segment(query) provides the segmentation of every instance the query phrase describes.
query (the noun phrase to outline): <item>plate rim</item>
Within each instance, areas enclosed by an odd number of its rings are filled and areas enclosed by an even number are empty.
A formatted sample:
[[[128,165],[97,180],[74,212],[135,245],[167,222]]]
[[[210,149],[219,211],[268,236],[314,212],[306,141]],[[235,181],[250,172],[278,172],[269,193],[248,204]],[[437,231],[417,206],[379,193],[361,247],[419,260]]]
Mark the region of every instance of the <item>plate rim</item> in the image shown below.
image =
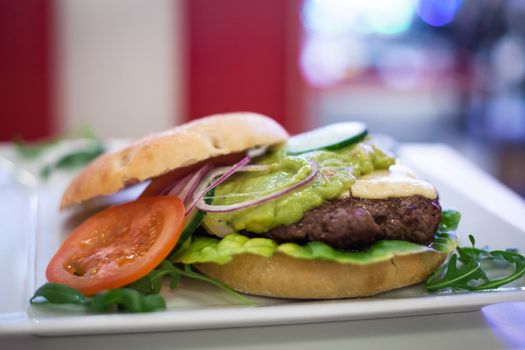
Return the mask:
[[[426,294],[415,297],[385,297],[331,300],[307,302],[297,301],[252,307],[236,306],[210,306],[198,309],[171,309],[157,313],[141,314],[77,315],[61,315],[57,317],[31,317],[30,306],[22,313],[0,314],[0,335],[29,334],[48,336],[65,335],[127,333],[137,331],[143,332],[162,331],[177,331],[295,324],[388,318],[402,316],[427,315],[478,310],[483,306],[507,302],[525,301],[525,286],[513,290],[455,293]],[[469,162],[448,146],[425,144],[421,147],[443,147],[460,157],[462,161]],[[29,257],[29,262],[33,262],[34,269],[33,273],[36,277],[36,253]],[[35,230],[32,250],[38,253],[36,246],[37,233]]]
[[[430,295],[423,297],[327,300],[319,301],[304,301],[252,307],[243,306],[172,310],[143,314],[111,314],[77,315],[33,319],[27,314],[22,318],[20,313],[14,315],[10,323],[7,317],[0,317],[0,335],[29,334],[47,336],[93,334],[106,334],[161,331],[179,331],[230,328],[240,328],[260,326],[273,326],[289,324],[300,324],[401,317],[420,315],[434,315],[455,312],[477,311],[484,306],[510,302],[525,302],[525,288],[514,290],[457,293]]]

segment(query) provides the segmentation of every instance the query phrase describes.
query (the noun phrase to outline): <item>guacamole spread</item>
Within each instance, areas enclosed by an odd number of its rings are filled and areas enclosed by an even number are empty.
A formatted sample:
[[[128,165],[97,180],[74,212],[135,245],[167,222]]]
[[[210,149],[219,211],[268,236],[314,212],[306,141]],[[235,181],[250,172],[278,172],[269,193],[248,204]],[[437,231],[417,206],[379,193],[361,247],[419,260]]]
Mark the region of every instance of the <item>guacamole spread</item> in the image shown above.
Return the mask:
[[[203,224],[211,232],[222,237],[233,232],[249,231],[256,233],[262,233],[281,225],[288,225],[300,221],[304,213],[319,206],[326,200],[342,197],[347,193],[356,179],[375,170],[386,169],[396,161],[390,154],[371,143],[368,139],[364,141],[338,150],[321,150],[295,155],[288,155],[283,148],[275,148],[266,155],[259,158],[253,164],[271,164],[270,170],[251,172],[240,172],[235,174],[222,184],[216,187],[212,201],[212,205],[229,205],[244,202],[282,189],[297,183],[309,175],[311,171],[310,161],[316,161],[319,165],[319,173],[314,180],[304,186],[297,189],[272,201],[260,205],[226,213],[206,213]]]

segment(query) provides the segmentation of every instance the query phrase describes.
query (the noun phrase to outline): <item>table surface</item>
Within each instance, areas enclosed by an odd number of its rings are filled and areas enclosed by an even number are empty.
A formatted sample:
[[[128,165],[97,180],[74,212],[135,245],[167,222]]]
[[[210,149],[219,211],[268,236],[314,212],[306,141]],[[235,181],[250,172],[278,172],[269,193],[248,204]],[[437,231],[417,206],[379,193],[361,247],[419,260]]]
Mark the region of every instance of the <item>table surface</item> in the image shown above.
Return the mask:
[[[0,349],[57,349],[73,347],[78,350],[99,348],[126,349],[169,349],[173,348],[196,349],[264,349],[268,348],[291,349],[336,349],[362,346],[368,349],[384,348],[395,349],[419,348],[432,349],[461,348],[498,349],[525,348],[525,301],[487,306],[479,311],[458,313],[339,322],[276,326],[149,333],[55,337],[42,337],[29,335],[0,337]],[[0,147],[0,156],[6,153],[6,147]],[[469,169],[481,174],[480,170],[469,165]],[[515,197],[508,203],[515,203]]]

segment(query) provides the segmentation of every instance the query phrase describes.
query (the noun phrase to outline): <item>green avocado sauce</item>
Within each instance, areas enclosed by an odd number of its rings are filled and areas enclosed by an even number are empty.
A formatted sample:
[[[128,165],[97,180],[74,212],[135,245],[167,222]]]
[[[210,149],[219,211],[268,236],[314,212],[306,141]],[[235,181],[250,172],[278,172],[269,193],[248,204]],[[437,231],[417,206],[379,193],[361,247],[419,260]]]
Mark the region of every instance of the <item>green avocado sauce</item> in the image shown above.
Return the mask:
[[[231,233],[245,230],[255,233],[262,233],[281,225],[288,225],[300,221],[305,212],[321,205],[324,201],[340,197],[348,191],[357,178],[375,170],[386,169],[395,162],[394,158],[387,152],[372,144],[368,140],[337,150],[319,150],[297,155],[288,155],[282,147],[273,149],[268,154],[257,159],[253,164],[272,164],[270,170],[254,172],[239,172],[222,184],[216,187],[212,205],[227,205],[239,203],[259,197],[282,189],[299,182],[311,173],[310,161],[316,161],[319,165],[319,173],[313,181],[283,196],[260,205],[227,213],[209,213],[205,216],[203,225],[211,232],[222,236]]]

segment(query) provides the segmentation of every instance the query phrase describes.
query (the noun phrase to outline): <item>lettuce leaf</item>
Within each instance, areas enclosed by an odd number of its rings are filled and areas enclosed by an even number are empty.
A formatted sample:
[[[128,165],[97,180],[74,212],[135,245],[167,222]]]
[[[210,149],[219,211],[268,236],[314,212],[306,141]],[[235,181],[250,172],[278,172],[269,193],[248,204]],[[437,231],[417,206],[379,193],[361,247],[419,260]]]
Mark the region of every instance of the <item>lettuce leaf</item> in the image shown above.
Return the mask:
[[[170,258],[173,262],[186,264],[203,263],[213,263],[224,264],[232,260],[235,255],[250,253],[265,257],[269,257],[278,252],[295,258],[311,260],[317,259],[342,263],[364,265],[391,259],[395,255],[405,255],[428,251],[434,251],[448,254],[456,248],[457,244],[455,235],[451,233],[457,228],[460,218],[459,212],[452,210],[444,210],[441,217],[441,221],[433,243],[429,246],[421,245],[411,242],[396,240],[384,240],[376,242],[367,249],[360,251],[338,250],[323,242],[315,241],[302,245],[294,243],[285,243],[280,245],[268,238],[250,238],[237,233],[230,234],[221,239],[211,237],[197,236],[192,237],[190,242],[183,248],[173,254]]]
[[[264,238],[249,238],[240,234],[234,233],[227,236],[221,240],[217,238],[197,236],[191,237],[191,243],[181,250],[176,253],[170,258],[173,262],[187,264],[208,262],[212,262],[220,264],[224,264],[232,260],[233,256],[248,253],[269,257],[273,255],[278,247],[277,243],[270,239]]]
[[[293,243],[286,243],[279,245],[273,240],[265,238],[250,238],[236,233],[228,235],[221,240],[217,238],[197,236],[192,238],[191,242],[185,249],[178,252],[172,256],[171,261],[184,264],[205,263],[213,263],[224,264],[232,260],[235,255],[249,253],[269,257],[278,252],[296,258],[312,260],[317,259],[342,263],[359,264],[363,265],[391,259],[395,255],[403,255],[417,253],[425,251],[434,251],[449,253],[456,247],[456,237],[451,234],[441,232],[436,235],[436,241],[430,246],[426,246],[404,241],[394,240],[388,240],[378,241],[366,250],[362,251],[353,251],[337,250],[324,243],[316,241],[301,245]]]

